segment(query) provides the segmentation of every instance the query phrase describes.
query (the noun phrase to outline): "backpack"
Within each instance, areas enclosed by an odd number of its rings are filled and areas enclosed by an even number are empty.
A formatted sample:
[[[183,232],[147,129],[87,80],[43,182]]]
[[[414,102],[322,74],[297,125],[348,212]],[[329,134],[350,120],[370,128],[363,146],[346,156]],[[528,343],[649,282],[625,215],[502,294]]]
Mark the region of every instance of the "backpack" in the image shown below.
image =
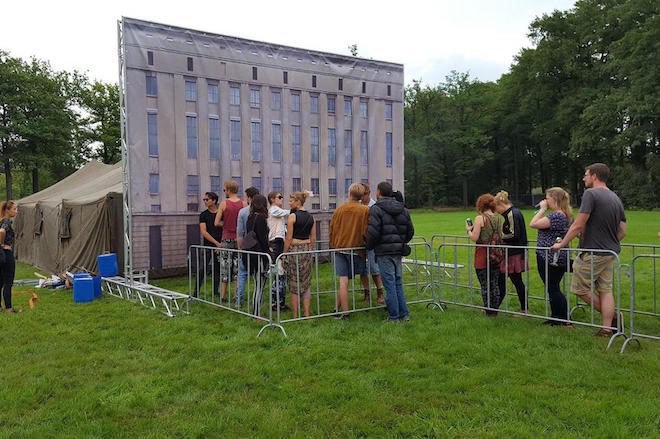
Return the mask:
[[[503,248],[499,247],[489,247],[487,248],[489,263],[490,266],[499,266],[503,261],[505,257],[505,252]],[[502,238],[496,224],[491,224],[492,232],[491,236],[487,244],[490,246],[498,246],[502,244]],[[495,223],[495,221],[487,221],[490,223]]]

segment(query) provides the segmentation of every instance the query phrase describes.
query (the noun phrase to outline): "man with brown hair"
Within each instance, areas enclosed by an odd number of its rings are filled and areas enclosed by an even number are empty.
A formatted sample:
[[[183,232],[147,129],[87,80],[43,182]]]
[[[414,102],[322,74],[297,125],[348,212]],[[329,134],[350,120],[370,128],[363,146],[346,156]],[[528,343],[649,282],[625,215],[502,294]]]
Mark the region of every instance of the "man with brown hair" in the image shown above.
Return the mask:
[[[331,219],[330,226],[330,249],[348,249],[364,246],[369,216],[369,208],[360,203],[363,195],[363,185],[354,182],[349,188],[349,200],[336,209]],[[348,280],[353,278],[356,273],[362,273],[364,269],[364,255],[355,250],[334,252],[335,273],[339,278],[339,286],[337,302],[337,312],[340,308],[344,312],[337,315],[336,319],[344,319],[348,317],[349,304],[348,293]]]
[[[596,333],[597,336],[610,337],[613,330],[623,329],[622,315],[615,316],[615,304],[612,288],[614,263],[616,258],[612,253],[620,254],[620,241],[625,237],[627,229],[625,213],[622,202],[616,194],[607,187],[610,172],[606,164],[596,163],[586,167],[583,180],[586,188],[577,217],[562,240],[552,246],[552,251],[556,251],[568,245],[573,238],[580,233],[580,249],[593,249],[597,251],[583,251],[575,260],[573,266],[574,273],[571,290],[582,300],[601,312],[603,328]]]
[[[224,182],[224,191],[226,199],[222,201],[216,214],[215,223],[216,227],[223,226],[220,257],[221,273],[222,280],[221,287],[221,302],[227,299],[227,284],[236,277],[238,270],[238,252],[232,250],[237,250],[237,228],[238,212],[247,205],[238,197],[238,183],[232,179]]]

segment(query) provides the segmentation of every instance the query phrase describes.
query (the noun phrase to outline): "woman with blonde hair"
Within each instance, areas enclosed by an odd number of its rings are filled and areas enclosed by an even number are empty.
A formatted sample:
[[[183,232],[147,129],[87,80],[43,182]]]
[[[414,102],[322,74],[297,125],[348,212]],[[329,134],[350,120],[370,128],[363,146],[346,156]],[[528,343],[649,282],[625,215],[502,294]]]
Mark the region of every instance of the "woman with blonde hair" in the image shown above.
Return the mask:
[[[569,201],[569,194],[563,189],[559,187],[553,187],[546,190],[546,198],[539,203],[539,209],[531,220],[530,227],[538,230],[537,266],[539,274],[547,289],[551,310],[551,319],[546,321],[545,324],[554,325],[568,325],[568,304],[565,296],[562,292],[560,287],[563,276],[568,269],[569,258],[567,252],[561,251],[554,254],[543,248],[550,247],[556,242],[557,238],[562,239],[567,232],[569,227],[573,220],[572,211]],[[552,211],[548,216],[544,215],[548,207]]]
[[[2,295],[4,302],[5,311],[9,313],[17,313],[18,311],[12,307],[12,290],[15,273],[15,261],[13,249],[15,241],[15,232],[13,226],[14,219],[17,214],[17,205],[13,200],[3,202],[0,206],[0,242],[2,254],[0,256],[0,275]]]
[[[290,213],[288,218],[286,236],[284,246],[284,252],[294,253],[299,252],[303,253],[287,256],[285,262],[287,280],[291,296],[291,306],[293,310],[293,318],[297,318],[299,310],[299,298],[303,297],[303,312],[305,317],[310,316],[310,305],[311,301],[310,292],[313,259],[310,251],[315,248],[316,240],[316,228],[315,221],[311,214],[304,209],[305,202],[309,196],[309,192],[294,192],[289,198]]]
[[[520,304],[520,313],[528,313],[528,304],[526,288],[522,278],[522,273],[527,270],[526,252],[525,248],[528,244],[525,219],[522,213],[518,208],[514,207],[510,201],[508,192],[504,191],[500,191],[495,195],[496,207],[496,211],[504,218],[503,229],[503,244],[507,245],[506,252],[506,259],[500,266],[502,273],[499,279],[500,294],[503,299],[506,294],[506,285],[507,273],[515,288]]]
[[[501,274],[499,266],[500,262],[494,263],[491,257],[497,249],[488,246],[493,239],[494,234],[502,235],[502,218],[495,213],[496,204],[495,199],[491,194],[483,194],[477,199],[476,207],[479,214],[475,219],[473,224],[466,224],[466,228],[469,238],[476,243],[485,245],[476,247],[474,258],[474,267],[480,283],[483,302],[487,316],[495,316],[502,301],[499,288],[499,278]]]

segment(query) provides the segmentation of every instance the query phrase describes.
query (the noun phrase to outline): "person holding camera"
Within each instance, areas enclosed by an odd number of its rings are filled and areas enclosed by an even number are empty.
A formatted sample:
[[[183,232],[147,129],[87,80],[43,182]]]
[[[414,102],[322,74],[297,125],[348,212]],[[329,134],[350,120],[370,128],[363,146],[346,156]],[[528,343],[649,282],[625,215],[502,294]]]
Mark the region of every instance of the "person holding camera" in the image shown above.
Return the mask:
[[[411,252],[408,245],[414,234],[414,228],[408,211],[401,202],[397,201],[393,195],[392,185],[388,182],[382,182],[378,184],[376,193],[377,201],[370,209],[366,245],[367,250],[375,250],[376,257],[386,295],[385,300],[389,316],[388,321],[392,322],[401,320],[406,321],[410,319],[403,288],[402,269],[402,256],[406,256]]]

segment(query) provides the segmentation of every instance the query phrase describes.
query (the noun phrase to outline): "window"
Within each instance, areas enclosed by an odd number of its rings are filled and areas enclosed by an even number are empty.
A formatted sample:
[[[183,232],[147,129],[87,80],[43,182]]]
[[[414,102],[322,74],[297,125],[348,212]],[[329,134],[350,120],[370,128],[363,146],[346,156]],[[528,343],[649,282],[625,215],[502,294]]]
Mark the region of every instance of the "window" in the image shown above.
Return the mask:
[[[252,161],[260,162],[262,158],[262,152],[261,129],[261,123],[257,121],[251,121],[251,143],[252,147],[251,149]]]
[[[387,85],[387,96],[391,96],[391,85]]]
[[[220,176],[210,176],[210,189],[211,191],[216,193],[216,194],[220,193],[222,189]]]
[[[301,110],[301,97],[299,92],[292,92],[291,97],[291,110],[294,112],[300,112]]]
[[[346,178],[345,181],[345,186],[344,193],[347,194],[349,193],[349,189],[352,184],[352,179],[350,178]]]
[[[230,120],[230,130],[231,152],[231,160],[241,160],[241,124],[240,120]]]
[[[193,71],[193,58],[191,57],[187,57],[187,70],[191,72]]]
[[[328,96],[328,112],[329,114],[333,114],[335,113],[336,103],[336,97],[334,96]]]
[[[186,129],[187,149],[188,159],[196,159],[198,155],[197,152],[198,145],[197,132],[197,116],[188,115],[186,118]]]
[[[199,175],[188,175],[187,178],[187,195],[190,196],[199,196],[200,192],[200,190]]]
[[[368,132],[366,131],[361,131],[360,148],[360,164],[363,165],[368,165]]]
[[[343,80],[344,79],[340,78],[338,80],[338,90],[343,90]]]
[[[345,98],[344,101],[344,115],[348,117],[351,117],[352,115],[352,98]]]
[[[186,101],[193,101],[193,102],[197,100],[197,85],[195,80],[187,80],[189,79],[185,80],[185,97]]]
[[[389,168],[393,167],[392,166],[392,133],[387,131],[386,136],[386,166]]]
[[[320,203],[312,203],[312,210],[320,210]],[[317,232],[318,232],[320,228],[318,227],[316,228]],[[317,242],[318,241],[321,239],[317,238]],[[318,233],[317,234],[318,236]]]
[[[311,113],[316,114],[320,113],[319,112],[319,96],[317,95],[310,95],[310,109]]]
[[[368,184],[369,182],[368,178],[361,178],[361,183]]]
[[[262,178],[260,177],[252,177],[252,186],[260,190],[261,192],[262,188]]]
[[[385,105],[385,119],[390,120],[392,119],[392,115],[393,107],[391,102],[386,102]]]
[[[159,192],[159,174],[155,174],[151,173],[153,174],[149,174],[149,190],[150,194],[158,194]]]
[[[154,64],[154,56],[153,51],[147,51],[147,64],[153,66]]]
[[[152,204],[151,207],[151,212],[154,213],[160,213],[161,211],[161,205],[159,204]]]
[[[301,178],[299,177],[293,177],[292,182],[292,191],[294,192],[298,192],[302,190]]]
[[[319,163],[320,150],[319,147],[319,127],[311,127],[311,163]]]
[[[258,89],[250,89],[250,106],[253,108],[259,108],[260,106],[260,90]]]
[[[393,184],[393,180],[390,178],[386,179],[386,181],[391,185]]]
[[[148,150],[149,156],[158,157],[159,153],[158,140],[158,134],[157,113],[147,113],[148,131]]]
[[[279,91],[272,91],[271,96],[272,100],[271,109],[274,110],[280,110],[281,108],[281,92]]]
[[[316,75],[312,75],[312,87],[315,88],[317,87],[317,77]]]
[[[157,77],[155,73],[149,72],[147,73],[146,74],[146,95],[149,96],[153,97],[157,97]]]
[[[281,125],[273,123],[272,126],[272,162],[280,162],[281,160],[282,149],[281,130]]]
[[[361,99],[360,104],[360,117],[363,118],[367,118],[368,116],[368,102],[366,101],[362,101]]]
[[[230,93],[231,91],[230,98],[230,105],[236,105],[236,106],[240,105],[240,87],[236,85],[232,85],[230,88]]]
[[[211,160],[220,160],[220,123],[218,118],[209,118],[209,155]]]
[[[282,179],[279,177],[273,177],[272,180],[272,190],[276,192],[282,192]]]
[[[199,203],[188,203],[187,206],[187,211],[190,212],[197,212],[199,209]]]
[[[331,166],[335,166],[336,160],[336,133],[334,128],[328,128],[328,164]]]
[[[344,139],[344,159],[345,165],[349,166],[352,165],[353,146],[352,135],[352,130],[345,130]]]
[[[332,179],[328,179],[328,191],[329,195],[336,195],[337,193],[336,179],[334,178],[330,178]]]
[[[332,211],[336,209],[336,202],[333,202],[328,204],[328,210]]]
[[[238,186],[238,194],[242,194],[243,192],[242,184],[242,180],[240,176],[232,176],[232,180],[236,181],[236,182]]]
[[[311,191],[313,192],[314,196],[319,196],[320,192],[320,189],[319,178],[312,178],[311,181]]]
[[[363,94],[366,93],[366,82],[363,81],[362,84],[362,92]]]
[[[292,147],[293,163],[298,165],[301,161],[301,130],[300,126],[292,126]]]
[[[258,78],[258,74],[257,67],[252,67],[252,79],[256,81]]]
[[[288,73],[289,72],[285,71],[283,73],[283,82],[284,84],[288,84]]]
[[[215,104],[219,103],[218,102],[218,84],[209,82],[207,87],[208,95],[208,103]]]

